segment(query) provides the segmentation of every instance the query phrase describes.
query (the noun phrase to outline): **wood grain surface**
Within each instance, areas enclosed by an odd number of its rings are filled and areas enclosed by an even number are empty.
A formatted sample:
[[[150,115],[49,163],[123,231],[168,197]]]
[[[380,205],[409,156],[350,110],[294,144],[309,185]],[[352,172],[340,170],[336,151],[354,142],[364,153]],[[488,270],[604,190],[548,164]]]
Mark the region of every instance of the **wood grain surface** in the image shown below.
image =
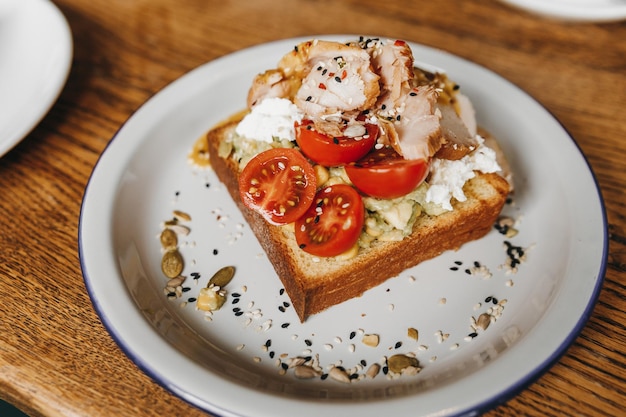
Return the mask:
[[[621,416],[626,404],[625,338],[626,223],[626,22],[592,23],[561,22],[528,14],[493,0],[460,1],[300,0],[287,1],[183,0],[55,0],[71,26],[74,42],[73,66],[66,86],[48,116],[20,143],[0,160],[0,396],[34,417],[43,416],[199,416],[207,415],[157,385],[128,359],[105,330],[91,304],[82,279],[77,246],[79,211],[84,190],[94,165],[117,130],[142,103],[172,81],[201,64],[248,46],[288,37],[346,33],[369,34],[410,40],[454,53],[493,70],[531,94],[555,116],[572,135],[592,165],[605,200],[610,242],[606,280],[588,324],[565,355],[544,375],[518,395],[486,414],[490,416]]]

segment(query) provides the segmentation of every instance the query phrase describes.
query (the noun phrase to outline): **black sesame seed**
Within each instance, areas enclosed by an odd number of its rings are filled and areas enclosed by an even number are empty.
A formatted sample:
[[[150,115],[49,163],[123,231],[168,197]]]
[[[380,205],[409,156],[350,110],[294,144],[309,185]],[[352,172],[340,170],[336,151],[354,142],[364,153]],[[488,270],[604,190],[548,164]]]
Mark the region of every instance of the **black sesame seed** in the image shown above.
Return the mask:
[[[176,295],[176,293],[174,292],[170,292],[166,295],[169,297],[175,297]]]
[[[236,313],[237,312],[241,311],[241,308],[237,307],[233,308],[232,311]]]
[[[283,306],[286,308],[290,307],[290,303],[285,301],[284,303],[283,301]]]
[[[322,379],[320,380],[324,380],[328,378],[328,374],[326,373],[324,374],[322,374],[320,378]]]
[[[305,358],[304,356],[304,361],[307,362],[311,361],[312,360],[312,356],[306,356]]]
[[[307,346],[312,346],[312,341],[308,339],[307,339],[304,341]]]
[[[282,306],[278,306],[278,310],[284,313],[285,312],[285,308]]]
[[[385,110],[386,109],[386,105],[384,103],[381,107],[382,110]]]
[[[462,265],[463,262],[461,261],[456,261],[454,262],[456,265],[460,265],[458,266]]]
[[[349,338],[352,339],[356,336],[356,332],[352,331],[350,334]]]
[[[316,224],[319,223],[320,217],[319,215],[316,215],[314,219],[314,223]]]
[[[333,143],[335,144],[339,144],[339,139],[335,137],[333,137]]]
[[[235,316],[239,317],[240,316],[244,314],[244,313],[243,311],[239,311],[235,313]]]
[[[475,260],[474,265],[476,268],[480,268],[481,266],[481,265],[477,260],[476,262]]]
[[[400,340],[398,343],[397,341],[394,347],[396,349],[400,348],[402,346],[402,342]]]
[[[349,377],[349,379],[353,380],[358,378],[359,377],[358,373],[353,373],[355,374],[351,374]]]
[[[415,95],[416,97],[417,93],[413,91],[411,91],[409,95],[414,97]]]
[[[217,255],[219,251],[217,250],[219,249],[213,249],[213,255]]]
[[[385,366],[382,368],[383,374],[387,375],[389,370],[388,367],[389,366]]]
[[[182,290],[182,292],[188,292],[192,289],[189,287],[183,287]]]
[[[468,335],[468,336],[472,338],[474,338],[478,336],[478,333],[474,332],[473,332]]]
[[[231,296],[237,298],[241,297],[241,294],[236,292],[234,293],[232,293]]]
[[[340,77],[338,76],[337,76],[334,78],[336,82],[341,83],[342,81]]]
[[[196,298],[194,297],[190,297],[189,299],[188,297],[188,302],[191,302],[192,303],[196,301]]]
[[[290,323],[286,322],[287,323],[283,323],[281,326],[281,328],[288,328],[290,325]]]
[[[283,296],[282,295],[284,294],[285,290],[286,289],[282,288],[279,290],[279,295]]]
[[[241,298],[235,298],[232,300],[232,304],[236,304],[239,303],[240,299]]]
[[[498,299],[494,297],[493,296],[492,303],[495,305],[499,304],[498,303]]]
[[[284,370],[287,370],[289,367],[290,366],[286,363],[282,362],[281,364],[281,368]]]
[[[189,275],[191,275],[193,279],[197,279],[200,278],[200,273],[196,272],[193,272]]]
[[[206,183],[205,186],[205,188],[210,188],[211,184],[210,183]]]
[[[306,99],[307,103],[308,102],[312,100],[312,96],[308,96]]]
[[[175,196],[179,196],[180,195],[180,191],[176,191],[175,194]]]
[[[270,351],[269,353],[269,357],[272,358],[274,358],[275,354],[275,353],[274,351]]]
[[[466,274],[471,275],[471,270],[469,269],[465,269],[465,271],[464,271]]]
[[[453,90],[458,90],[460,89],[460,85],[456,84],[453,86]]]
[[[322,72],[322,75],[325,75],[326,74],[328,70],[326,69],[325,68]]]
[[[400,121],[401,119],[401,115],[397,115],[396,118],[397,121]]]
[[[362,359],[360,362],[361,365],[365,367],[366,365],[367,367],[367,363],[366,360]]]
[[[306,246],[306,244],[300,244],[299,247],[300,249],[304,249]]]
[[[484,301],[487,303],[491,302],[492,300],[492,296],[488,296]]]
[[[453,271],[458,271],[459,268],[455,266],[448,268]]]
[[[270,347],[272,343],[271,339],[268,339],[265,343],[265,347]]]

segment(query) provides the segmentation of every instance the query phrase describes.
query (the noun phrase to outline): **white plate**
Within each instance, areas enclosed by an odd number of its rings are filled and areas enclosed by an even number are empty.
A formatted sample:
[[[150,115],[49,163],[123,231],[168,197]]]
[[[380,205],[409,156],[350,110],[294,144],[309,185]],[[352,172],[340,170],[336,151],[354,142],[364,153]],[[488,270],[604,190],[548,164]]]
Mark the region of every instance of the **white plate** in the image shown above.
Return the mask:
[[[27,135],[41,120],[56,100],[66,81],[71,66],[72,52],[72,41],[70,29],[65,18],[52,2],[45,0],[0,0],[0,92],[0,158]]]
[[[438,50],[412,44],[416,59],[445,69],[474,101],[480,122],[499,138],[517,177],[517,195],[505,211],[519,221],[519,234],[508,241],[527,249],[527,260],[511,275],[498,267],[506,262],[505,237],[494,230],[486,237],[414,268],[361,296],[314,316],[301,325],[290,305],[281,313],[282,303],[289,301],[262,250],[227,193],[211,171],[193,170],[186,160],[192,144],[214,124],[244,107],[249,82],[256,73],[274,66],[280,57],[304,39],[291,39],[250,48],[210,62],[183,76],[145,103],[120,130],[98,162],[87,187],[81,212],[79,246],[85,282],[95,308],[112,336],[135,364],[168,389],[198,407],[224,416],[361,415],[452,415],[488,409],[514,395],[545,372],[576,338],[591,312],[605,274],[607,240],[604,209],[596,182],[581,152],[559,123],[535,101],[512,84],[481,67]],[[391,380],[381,373],[376,378],[345,384],[330,379],[296,380],[292,370],[281,376],[280,356],[319,355],[319,363],[326,368],[340,360],[345,368],[357,367],[362,359],[369,365],[395,353],[414,353],[424,367],[418,375]],[[176,208],[191,214],[191,233],[180,241],[189,291],[173,302],[162,293],[166,281],[160,270],[161,251],[157,234]],[[208,321],[187,299],[195,296],[217,269],[228,264],[238,267],[227,304]],[[488,310],[487,296],[508,300],[499,319],[470,341],[470,319]],[[491,279],[464,273],[477,261],[492,271]],[[380,334],[380,345],[375,349],[360,343],[362,333]],[[406,337],[409,326],[419,330],[418,342]],[[336,36],[327,38],[345,41],[355,36]],[[243,294],[235,306],[233,292]],[[202,274],[198,282],[192,278],[193,271]],[[439,331],[449,336],[441,344]],[[244,314],[236,317],[234,309],[239,307]],[[262,317],[247,314],[258,309]]]
[[[626,1],[622,0],[502,0],[505,2],[525,10],[543,15],[549,17],[573,21],[585,21],[594,22],[615,21],[626,19]]]

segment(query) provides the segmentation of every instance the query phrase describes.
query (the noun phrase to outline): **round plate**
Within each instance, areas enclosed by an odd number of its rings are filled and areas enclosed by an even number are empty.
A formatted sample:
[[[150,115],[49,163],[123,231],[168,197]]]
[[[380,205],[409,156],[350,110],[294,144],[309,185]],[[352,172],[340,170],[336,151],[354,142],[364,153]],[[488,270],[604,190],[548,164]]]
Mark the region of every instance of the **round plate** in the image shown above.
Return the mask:
[[[85,282],[96,310],[113,338],[137,365],[170,391],[201,408],[222,416],[362,415],[454,415],[488,409],[509,398],[534,380],[560,357],[580,332],[592,310],[604,276],[607,242],[604,208],[596,182],[575,142],[546,110],[518,88],[484,68],[441,51],[411,43],[416,60],[445,69],[474,102],[480,124],[495,134],[508,156],[516,179],[516,193],[504,213],[516,221],[517,235],[508,238],[494,229],[484,238],[411,269],[358,297],[300,322],[256,238],[212,170],[195,169],[187,160],[193,143],[217,123],[243,108],[252,76],[275,65],[283,54],[305,39],[290,39],[250,48],[210,62],[183,76],[145,103],[119,131],[97,163],[86,190],[80,217],[79,249]],[[160,269],[162,252],[158,235],[177,209],[192,218],[181,222],[191,233],[179,235],[178,248],[184,260],[185,281],[179,294],[166,295],[166,279]],[[194,300],[216,270],[231,264],[237,269],[229,285],[226,304],[211,316],[195,308]],[[392,376],[384,359],[397,354],[418,358],[421,371],[415,375]],[[324,372],[313,379],[298,378],[290,364],[313,360]],[[332,368],[343,369],[352,381],[339,383]],[[362,342],[365,335],[377,335],[380,343],[375,348]],[[382,365],[375,378],[365,376],[373,363]],[[484,331],[473,327],[475,321],[490,322]],[[344,41],[357,38],[347,35],[324,38]],[[513,271],[509,267],[511,258],[520,262]]]
[[[0,157],[7,152],[27,135],[41,120],[56,100],[66,81],[71,66],[72,54],[72,41],[70,29],[63,15],[49,0],[2,0],[0,4],[0,92]]]
[[[588,21],[592,22],[613,21],[621,20],[626,18],[626,3],[621,0],[502,0],[505,2],[525,10],[543,15],[549,17],[574,21]]]

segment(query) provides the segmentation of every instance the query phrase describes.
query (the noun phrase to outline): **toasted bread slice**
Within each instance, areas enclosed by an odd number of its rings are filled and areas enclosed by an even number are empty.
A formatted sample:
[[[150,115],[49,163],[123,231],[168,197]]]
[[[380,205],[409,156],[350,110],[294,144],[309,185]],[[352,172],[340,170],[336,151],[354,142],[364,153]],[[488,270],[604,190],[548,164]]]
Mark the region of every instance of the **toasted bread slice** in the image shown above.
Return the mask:
[[[260,215],[244,206],[239,197],[238,184],[238,164],[232,159],[219,157],[219,144],[234,131],[236,123],[232,121],[214,128],[207,135],[210,162],[218,177],[225,185],[261,244],[284,286],[301,321],[332,306],[361,295],[366,291],[399,274],[404,270],[436,256],[447,250],[455,250],[465,243],[483,237],[491,229],[505,202],[509,189],[507,181],[497,174],[479,174],[465,185],[466,202],[453,202],[454,210],[438,216],[421,215],[414,225],[412,234],[401,241],[389,242],[376,241],[370,248],[362,249],[354,258],[343,260],[339,257],[329,258],[319,258],[305,252],[298,247],[293,230],[288,226],[274,226],[265,221]]]

